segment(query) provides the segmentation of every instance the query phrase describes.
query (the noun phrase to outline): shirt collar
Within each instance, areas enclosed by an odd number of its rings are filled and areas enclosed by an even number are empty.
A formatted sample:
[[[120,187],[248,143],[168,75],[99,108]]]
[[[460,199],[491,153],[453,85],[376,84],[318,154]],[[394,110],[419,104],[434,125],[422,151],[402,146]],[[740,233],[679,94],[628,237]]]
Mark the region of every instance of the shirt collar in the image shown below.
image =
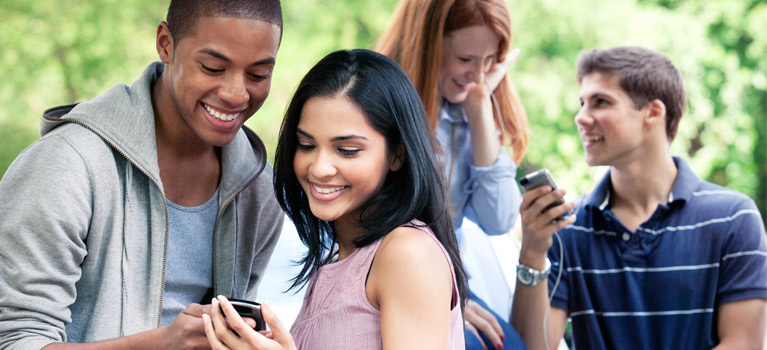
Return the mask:
[[[667,201],[669,205],[676,202],[684,204],[692,197],[694,190],[698,187],[701,180],[691,169],[685,160],[680,157],[674,156],[673,160],[678,170],[677,176],[672,190]],[[610,171],[609,169],[593,191],[585,197],[584,204],[588,207],[593,207],[603,211],[610,203],[610,195],[612,190],[612,186],[610,178]]]
[[[465,115],[462,104],[456,104],[445,101],[442,106],[440,113],[440,120],[443,120],[454,123],[459,123],[465,121]]]

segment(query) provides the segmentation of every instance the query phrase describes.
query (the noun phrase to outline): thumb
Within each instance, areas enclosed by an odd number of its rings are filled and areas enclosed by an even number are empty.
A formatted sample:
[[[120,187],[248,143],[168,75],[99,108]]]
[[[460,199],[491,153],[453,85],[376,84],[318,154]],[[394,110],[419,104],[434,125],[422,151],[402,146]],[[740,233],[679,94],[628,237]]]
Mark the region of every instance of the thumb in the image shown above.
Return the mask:
[[[295,347],[291,334],[286,330],[277,317],[273,311],[270,304],[266,300],[262,305],[262,315],[266,324],[267,324],[273,335],[273,339],[282,345],[294,349]]]
[[[203,314],[209,314],[210,312],[210,305],[202,305],[195,303],[191,303],[181,312],[183,313],[194,317],[201,318]]]

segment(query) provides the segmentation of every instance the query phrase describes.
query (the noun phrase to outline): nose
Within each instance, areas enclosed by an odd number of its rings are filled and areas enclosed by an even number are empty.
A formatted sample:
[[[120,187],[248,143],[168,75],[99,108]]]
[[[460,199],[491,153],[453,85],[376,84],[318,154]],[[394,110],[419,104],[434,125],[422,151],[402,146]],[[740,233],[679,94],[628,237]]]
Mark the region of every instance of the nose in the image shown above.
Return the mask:
[[[218,96],[225,102],[234,107],[242,106],[244,104],[249,100],[249,94],[246,87],[245,74],[233,73],[227,76],[218,90]]]
[[[318,151],[315,158],[311,164],[309,169],[311,174],[314,179],[321,180],[328,179],[336,175],[337,171],[332,159],[333,157],[326,152]]]
[[[593,119],[589,116],[585,110],[586,109],[583,105],[575,116],[574,120],[577,125],[582,125],[584,126],[589,125],[593,123]]]

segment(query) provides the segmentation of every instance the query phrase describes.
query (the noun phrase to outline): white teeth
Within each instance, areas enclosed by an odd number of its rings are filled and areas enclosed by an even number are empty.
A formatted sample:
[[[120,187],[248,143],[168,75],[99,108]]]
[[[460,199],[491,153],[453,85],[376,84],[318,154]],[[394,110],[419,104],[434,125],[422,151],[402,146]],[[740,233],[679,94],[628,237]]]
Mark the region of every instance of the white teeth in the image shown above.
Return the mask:
[[[344,186],[332,188],[322,188],[318,187],[315,185],[313,185],[316,191],[322,194],[329,194],[344,189]]]
[[[220,120],[225,121],[231,121],[235,119],[239,114],[240,113],[233,114],[229,114],[221,113],[215,110],[206,104],[203,104],[204,107],[209,114]]]
[[[584,140],[590,142],[594,142],[603,140],[603,137],[601,136],[586,136],[585,135]]]

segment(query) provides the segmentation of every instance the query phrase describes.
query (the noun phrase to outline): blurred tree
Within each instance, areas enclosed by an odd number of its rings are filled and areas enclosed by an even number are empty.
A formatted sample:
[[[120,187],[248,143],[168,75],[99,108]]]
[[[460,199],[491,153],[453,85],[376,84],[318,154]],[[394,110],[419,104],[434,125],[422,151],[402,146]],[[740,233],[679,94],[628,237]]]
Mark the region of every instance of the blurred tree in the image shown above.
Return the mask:
[[[624,0],[609,2],[594,0],[571,0],[509,1],[514,29],[514,45],[523,51],[509,72],[529,113],[532,143],[518,175],[542,166],[550,168],[562,186],[577,194],[590,190],[604,169],[589,168],[583,160],[582,149],[572,118],[578,111],[578,87],[574,77],[574,63],[581,50],[622,45],[639,45],[665,52],[683,72],[689,95],[689,107],[671,151],[686,157],[699,176],[742,192],[756,200],[764,217],[767,204],[767,84],[767,30],[767,0]],[[90,99],[119,82],[130,84],[149,62],[157,59],[153,40],[157,23],[165,17],[169,0],[93,0],[86,2],[71,0],[3,0],[0,4],[0,80],[0,176],[13,158],[36,138],[39,118],[45,108]],[[247,123],[263,137],[269,151],[273,151],[285,106],[299,80],[316,61],[333,50],[360,47],[371,48],[386,25],[397,0],[368,1],[356,0],[329,1],[313,0],[283,1],[284,30],[270,95],[263,108]]]

